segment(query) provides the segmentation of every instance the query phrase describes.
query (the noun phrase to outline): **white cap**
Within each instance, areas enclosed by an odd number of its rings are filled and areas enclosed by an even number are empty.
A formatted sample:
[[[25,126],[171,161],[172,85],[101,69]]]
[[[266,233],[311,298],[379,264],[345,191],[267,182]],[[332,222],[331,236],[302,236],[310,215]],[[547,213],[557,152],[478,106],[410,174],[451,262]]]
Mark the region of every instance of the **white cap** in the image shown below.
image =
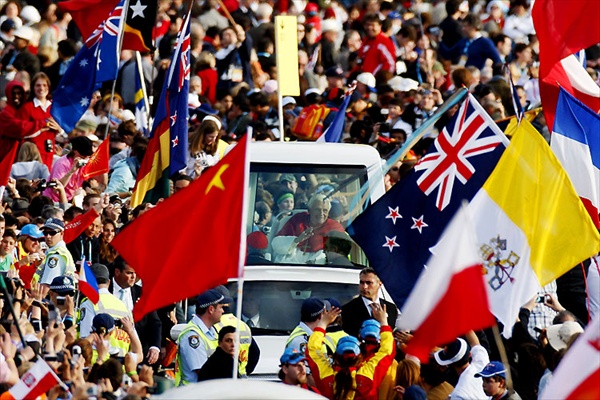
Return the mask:
[[[94,134],[89,134],[91,135],[87,135],[85,136],[93,142],[99,142],[100,140],[98,136]]]
[[[29,41],[31,41],[33,37],[33,31],[30,27],[26,26],[23,26],[17,30],[12,34],[16,37]]]
[[[405,92],[412,90],[417,90],[419,86],[418,82],[408,78],[404,78],[397,75],[388,81],[388,85],[390,85],[394,91]]]
[[[290,96],[285,96],[287,97],[283,97],[282,102],[282,107],[284,107],[290,104],[294,104],[295,105],[297,104],[295,99],[294,98]]]
[[[278,85],[276,80],[267,80],[264,84],[262,90],[264,93],[269,94],[275,93],[277,91]]]
[[[320,95],[322,94],[320,90],[316,88],[308,88],[304,93],[304,95],[305,97],[311,94],[316,94]]]
[[[362,83],[371,88],[375,88],[376,82],[376,80],[372,73],[367,72],[366,72],[359,74],[356,79],[358,82]]]
[[[23,19],[26,24],[36,24],[40,22],[41,18],[40,14],[36,8],[30,5],[28,5],[22,8],[20,15],[21,19]]]
[[[400,119],[393,125],[392,130],[402,130],[408,135],[412,134],[413,130],[411,125],[404,121]]]
[[[334,19],[326,19],[322,21],[321,26],[322,33],[333,31],[331,32],[339,32],[341,31],[341,27],[338,21]]]
[[[135,121],[135,116],[131,110],[125,109],[122,113],[122,120],[123,122],[130,121]]]

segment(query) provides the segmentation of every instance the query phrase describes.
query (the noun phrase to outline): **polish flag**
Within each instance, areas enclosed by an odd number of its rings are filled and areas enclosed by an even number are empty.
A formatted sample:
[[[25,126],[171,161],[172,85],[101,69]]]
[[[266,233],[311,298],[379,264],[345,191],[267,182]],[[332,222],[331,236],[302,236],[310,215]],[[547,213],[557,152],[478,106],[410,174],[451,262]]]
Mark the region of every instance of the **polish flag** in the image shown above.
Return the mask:
[[[460,209],[449,224],[437,245],[431,249],[433,255],[430,259],[426,269],[420,276],[404,307],[398,327],[403,330],[413,330],[413,338],[408,344],[406,352],[417,357],[423,362],[427,362],[433,347],[443,345],[472,330],[478,330],[493,326],[496,322],[491,311],[483,275],[482,258],[478,251],[475,230],[470,213],[466,206]]]
[[[99,290],[97,282],[95,277],[90,267],[88,261],[87,263],[83,257],[81,265],[81,270],[79,276],[79,289],[83,295],[87,297],[93,304],[97,304],[99,300]]]
[[[585,331],[574,343],[573,347],[570,348],[554,372],[549,384],[541,395],[541,399],[564,399],[568,400],[587,399],[600,399],[600,318],[596,317],[588,326]]]
[[[37,362],[23,375],[20,381],[9,390],[9,393],[12,397],[12,399],[35,399],[49,390],[58,384],[62,383],[60,379],[43,359],[39,358]]]

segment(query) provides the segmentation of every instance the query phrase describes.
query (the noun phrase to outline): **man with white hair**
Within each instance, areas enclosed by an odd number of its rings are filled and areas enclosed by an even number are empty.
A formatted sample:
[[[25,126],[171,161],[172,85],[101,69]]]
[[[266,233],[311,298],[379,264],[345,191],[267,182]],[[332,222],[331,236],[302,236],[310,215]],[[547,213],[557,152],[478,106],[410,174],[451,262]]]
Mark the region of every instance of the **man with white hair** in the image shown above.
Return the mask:
[[[296,214],[289,220],[278,233],[277,236],[296,236],[294,242],[299,250],[306,252],[316,252],[323,249],[327,233],[333,230],[337,231],[344,232],[343,226],[338,222],[328,217],[331,206],[331,202],[329,198],[322,194],[315,194],[310,199],[308,203],[308,212]]]

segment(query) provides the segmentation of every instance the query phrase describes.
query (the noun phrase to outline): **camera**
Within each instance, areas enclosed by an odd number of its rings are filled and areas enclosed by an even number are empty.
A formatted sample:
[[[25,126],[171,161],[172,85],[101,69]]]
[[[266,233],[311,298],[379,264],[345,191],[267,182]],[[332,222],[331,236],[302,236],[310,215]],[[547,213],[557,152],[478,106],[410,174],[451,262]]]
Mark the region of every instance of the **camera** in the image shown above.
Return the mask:
[[[57,355],[44,355],[44,360],[46,361],[63,362],[64,360],[64,354],[61,352],[59,352],[55,354]]]
[[[65,297],[63,296],[57,296],[56,301],[57,301],[57,305],[60,306],[64,306],[65,304]]]
[[[79,160],[78,160],[76,165],[78,169],[79,168],[84,167],[86,164],[87,166],[88,160],[85,160],[81,159]]]
[[[41,192],[48,188],[53,188],[57,187],[57,183],[55,182],[47,182],[46,179],[42,179],[38,184],[37,188],[36,190],[40,192]]]
[[[82,353],[81,347],[77,345],[74,345],[71,350],[72,354],[71,360],[70,362],[73,367],[77,364],[78,361],[81,356],[81,351]]]
[[[117,328],[121,329],[123,326],[122,321],[119,319],[115,319],[114,324],[115,324],[115,328]]]
[[[545,303],[546,298],[543,294],[542,296],[537,296],[535,302],[538,303]]]

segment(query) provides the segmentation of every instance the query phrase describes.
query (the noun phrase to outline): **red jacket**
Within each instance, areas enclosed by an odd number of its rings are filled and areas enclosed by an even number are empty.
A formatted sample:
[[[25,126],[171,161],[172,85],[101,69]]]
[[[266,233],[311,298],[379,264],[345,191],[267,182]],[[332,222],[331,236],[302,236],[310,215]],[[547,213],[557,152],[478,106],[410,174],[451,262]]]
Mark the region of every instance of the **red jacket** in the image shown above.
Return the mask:
[[[218,80],[218,74],[216,69],[211,68],[207,68],[197,72],[197,76],[201,77],[202,83],[202,87],[201,94],[207,98],[211,105],[216,102],[216,88]]]
[[[56,132],[50,130],[42,131],[37,131],[24,139],[31,142],[32,142],[36,145],[41,155],[42,161],[48,168],[51,172],[53,161],[55,140]],[[45,126],[47,120],[51,118],[50,111],[50,105],[45,112],[41,107],[36,107],[33,101],[28,101],[18,110],[18,115],[21,119]],[[50,146],[46,146],[46,141],[50,141]]]
[[[374,38],[366,37],[364,40],[358,56],[361,61],[362,59],[362,72],[369,72],[374,75],[380,70],[390,71],[395,74],[396,68],[396,50],[393,41],[388,37],[382,33]]]
[[[4,160],[7,156],[12,158],[14,163],[18,149],[26,136],[31,135],[45,126],[45,122],[24,120],[17,117],[18,112],[13,103],[13,96],[12,92],[14,87],[23,87],[22,83],[18,81],[12,81],[7,84],[5,92],[8,104],[0,114],[0,160]]]

